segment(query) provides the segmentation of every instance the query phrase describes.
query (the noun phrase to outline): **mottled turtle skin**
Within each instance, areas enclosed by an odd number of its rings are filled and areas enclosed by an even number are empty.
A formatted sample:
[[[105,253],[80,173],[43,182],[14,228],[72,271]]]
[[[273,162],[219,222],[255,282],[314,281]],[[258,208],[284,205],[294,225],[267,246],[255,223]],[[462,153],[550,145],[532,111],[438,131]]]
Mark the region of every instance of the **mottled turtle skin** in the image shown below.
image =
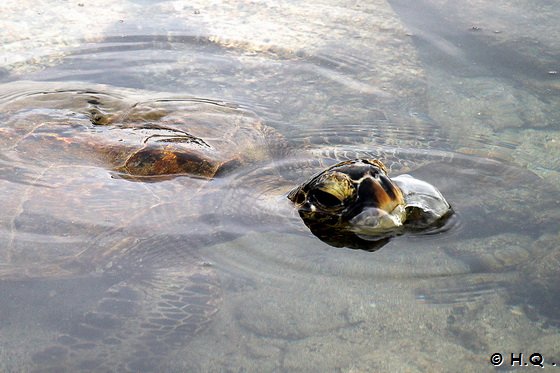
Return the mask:
[[[221,297],[219,280],[211,265],[203,261],[195,251],[184,250],[220,238],[219,232],[199,231],[195,223],[211,206],[207,195],[214,193],[220,198],[230,197],[215,182],[248,165],[257,170],[273,169],[267,174],[279,185],[294,187],[294,180],[286,180],[273,168],[276,161],[293,155],[283,136],[263,123],[255,114],[235,105],[197,98],[141,97],[129,92],[105,93],[101,90],[64,89],[14,96],[0,107],[0,147],[5,158],[25,166],[4,167],[0,181],[16,198],[6,201],[6,217],[1,223],[10,229],[1,258],[0,281],[25,281],[31,279],[69,279],[99,275],[111,279],[102,295],[52,344],[33,354],[32,361],[40,367],[129,371],[156,371],[166,350],[182,345],[208,324],[219,306]],[[354,153],[340,153],[333,158],[343,161],[325,169],[287,194],[314,235],[332,245],[374,250],[401,231],[403,224],[421,220],[423,214],[413,213],[403,186],[388,177],[386,165],[375,159],[342,159]],[[136,351],[147,351],[141,356],[127,356],[127,349],[111,349],[112,344],[127,346]],[[250,184],[257,195],[262,180],[239,179],[237,183]],[[37,243],[27,233],[62,238]],[[179,176],[185,177],[180,190],[164,182]],[[91,350],[86,356],[79,352],[84,344]],[[185,242],[185,235],[176,235],[187,227],[190,231]],[[113,188],[115,179],[129,184]],[[266,196],[262,208],[276,196]],[[332,162],[333,156],[326,151],[325,158]],[[116,360],[121,366],[105,366]],[[371,225],[373,209],[376,223]],[[105,178],[106,170],[110,171],[111,178]]]

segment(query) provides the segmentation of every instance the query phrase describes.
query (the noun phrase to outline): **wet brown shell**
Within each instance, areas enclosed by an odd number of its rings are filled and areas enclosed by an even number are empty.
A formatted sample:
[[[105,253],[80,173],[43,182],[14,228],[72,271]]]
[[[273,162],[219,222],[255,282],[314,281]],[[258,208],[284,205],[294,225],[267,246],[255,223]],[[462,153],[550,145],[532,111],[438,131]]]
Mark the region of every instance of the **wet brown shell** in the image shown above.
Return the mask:
[[[272,129],[263,124],[254,113],[226,103],[192,98],[184,99],[161,99],[132,102],[126,99],[95,92],[67,91],[53,91],[27,96],[1,107],[8,120],[1,130],[0,145],[31,158],[55,164],[80,163],[100,163],[126,176],[135,177],[186,175],[207,178],[218,176],[244,163],[261,161],[273,157],[277,149],[283,148],[284,139]]]

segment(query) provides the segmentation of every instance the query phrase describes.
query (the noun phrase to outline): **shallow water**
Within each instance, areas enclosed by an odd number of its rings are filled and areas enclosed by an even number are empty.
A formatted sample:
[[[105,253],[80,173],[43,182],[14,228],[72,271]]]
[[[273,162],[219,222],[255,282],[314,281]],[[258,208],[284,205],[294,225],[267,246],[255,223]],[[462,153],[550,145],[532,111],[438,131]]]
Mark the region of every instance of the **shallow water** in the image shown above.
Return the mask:
[[[0,6],[1,51],[0,70],[0,184],[3,208],[0,217],[0,306],[0,371],[126,370],[139,371],[441,371],[478,371],[490,369],[492,353],[503,354],[502,368],[511,368],[511,355],[541,353],[546,367],[560,360],[559,272],[560,140],[558,4],[504,3],[390,0],[360,4],[323,1],[319,4],[213,2],[187,5],[177,1],[108,1],[89,2],[5,1]],[[135,102],[194,99],[223,104],[222,122],[240,110],[252,113],[283,135],[293,151],[287,154],[279,143],[273,157],[245,165],[212,182],[196,178],[133,181],[121,177],[110,162],[88,147],[38,146],[30,140],[56,135],[69,141],[92,129],[88,111],[93,100],[113,114],[129,113]],[[284,194],[321,167],[309,161],[344,154],[367,156],[379,150],[395,174],[406,171],[437,186],[457,212],[448,229],[432,235],[404,235],[393,239],[376,252],[331,247],[312,235],[292,210]],[[87,133],[97,144],[106,134]],[[56,89],[64,91],[57,100],[47,100]],[[192,307],[183,314],[172,302]]]

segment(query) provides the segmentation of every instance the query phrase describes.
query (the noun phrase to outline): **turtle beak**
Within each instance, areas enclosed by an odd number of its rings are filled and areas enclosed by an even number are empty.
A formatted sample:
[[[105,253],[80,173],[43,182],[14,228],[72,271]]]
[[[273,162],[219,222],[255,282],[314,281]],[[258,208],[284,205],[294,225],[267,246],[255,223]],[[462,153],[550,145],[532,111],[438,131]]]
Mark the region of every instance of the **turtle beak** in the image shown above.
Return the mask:
[[[398,205],[396,208],[389,212],[383,209],[372,207],[367,207],[360,213],[350,220],[350,230],[356,233],[369,234],[376,234],[394,229],[402,226],[406,217],[404,206]]]
[[[379,177],[367,177],[362,180],[359,186],[357,199],[352,209],[348,212],[350,228],[354,232],[375,234],[380,231],[388,230],[402,226],[406,217],[404,206],[404,199],[401,191],[386,175],[379,175]]]

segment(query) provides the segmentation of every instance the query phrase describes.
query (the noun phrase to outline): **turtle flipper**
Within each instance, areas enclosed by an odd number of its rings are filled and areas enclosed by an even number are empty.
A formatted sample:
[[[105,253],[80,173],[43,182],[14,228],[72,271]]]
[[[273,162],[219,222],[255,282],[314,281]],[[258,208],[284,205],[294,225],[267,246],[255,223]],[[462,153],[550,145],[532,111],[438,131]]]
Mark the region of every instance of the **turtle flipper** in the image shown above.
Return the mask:
[[[90,371],[149,372],[156,371],[169,352],[187,344],[195,335],[208,325],[220,302],[218,277],[210,266],[203,263],[193,263],[174,268],[162,268],[151,271],[149,276],[137,276],[117,282],[106,290],[102,299],[98,301],[92,309],[70,321],[64,333],[57,338],[54,344],[31,356],[37,371]]]

